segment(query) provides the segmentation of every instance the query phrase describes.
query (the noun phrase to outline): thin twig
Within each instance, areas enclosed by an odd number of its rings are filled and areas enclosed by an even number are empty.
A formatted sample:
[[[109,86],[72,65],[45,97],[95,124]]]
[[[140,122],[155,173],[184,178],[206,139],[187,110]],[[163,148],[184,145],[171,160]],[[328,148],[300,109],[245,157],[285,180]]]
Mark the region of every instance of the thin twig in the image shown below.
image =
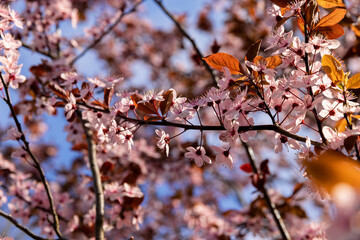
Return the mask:
[[[275,222],[280,232],[283,239],[286,240],[291,240],[290,234],[289,233],[280,214],[280,213],[277,209],[275,204],[271,199],[265,186],[263,186],[261,190],[262,193]],[[242,143],[245,149],[251,166],[254,174],[259,174],[259,172],[255,162],[255,157],[252,148],[246,143],[242,141]]]
[[[103,227],[104,221],[104,198],[102,185],[100,171],[97,163],[96,156],[96,146],[93,140],[93,133],[88,126],[87,127],[88,122],[82,118],[81,113],[78,109],[77,114],[81,121],[85,133],[88,146],[88,155],[90,167],[92,174],[93,181],[95,194],[96,207],[95,230],[95,240],[104,240],[104,231]]]
[[[196,53],[200,58],[206,69],[210,74],[213,81],[216,86],[217,82],[217,79],[213,71],[203,58],[204,57],[194,40],[181,25],[175,18],[165,7],[160,0],[154,0],[155,2],[162,10],[173,22],[184,37],[188,39],[192,45]]]
[[[32,51],[34,51],[41,54],[54,60],[54,59],[58,58],[49,53],[48,52],[37,49],[33,49],[32,47],[27,44],[23,42],[22,43],[22,47],[26,48]]]
[[[40,176],[41,182],[43,183],[45,191],[46,192],[54,222],[52,223],[51,224],[56,234],[60,239],[64,239],[60,231],[59,221],[58,216],[56,212],[55,206],[53,198],[48,181],[47,181],[43,170],[41,166],[39,161],[33,153],[30,148],[29,142],[28,142],[22,129],[22,127],[18,119],[12,104],[8,88],[8,86],[5,81],[1,73],[0,72],[0,77],[5,91],[6,97],[4,100],[8,106],[11,112],[12,118],[13,118],[15,123],[18,130],[21,134],[21,138],[19,139],[23,142],[24,146],[24,149],[29,155],[33,162],[32,166],[34,166],[37,170]]]
[[[0,216],[4,217],[6,219],[15,225],[16,227],[29,236],[33,239],[38,240],[49,240],[51,239],[44,238],[37,235],[30,230],[24,226],[22,225],[14,219],[11,215],[7,214],[1,210],[0,211]]]
[[[101,42],[103,38],[107,35],[120,23],[123,18],[124,17],[129,14],[136,11],[137,7],[145,1],[146,0],[142,0],[138,2],[135,5],[128,10],[120,14],[120,15],[113,24],[108,27],[104,32],[89,45],[80,53],[71,60],[69,64],[72,65],[79,59],[83,56],[90,50],[96,46],[97,44]]]

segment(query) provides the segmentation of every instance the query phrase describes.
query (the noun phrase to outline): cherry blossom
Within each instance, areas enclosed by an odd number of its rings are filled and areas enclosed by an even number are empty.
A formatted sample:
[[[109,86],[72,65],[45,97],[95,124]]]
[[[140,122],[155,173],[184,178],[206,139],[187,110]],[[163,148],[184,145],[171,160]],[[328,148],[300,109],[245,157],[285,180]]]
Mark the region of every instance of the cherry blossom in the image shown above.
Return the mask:
[[[206,153],[205,149],[201,146],[200,148],[200,146],[195,149],[194,147],[188,147],[185,149],[189,151],[185,153],[185,157],[188,158],[193,159],[196,165],[199,167],[203,166],[204,162],[208,164],[210,164],[212,163],[211,159],[207,156],[205,155]]]

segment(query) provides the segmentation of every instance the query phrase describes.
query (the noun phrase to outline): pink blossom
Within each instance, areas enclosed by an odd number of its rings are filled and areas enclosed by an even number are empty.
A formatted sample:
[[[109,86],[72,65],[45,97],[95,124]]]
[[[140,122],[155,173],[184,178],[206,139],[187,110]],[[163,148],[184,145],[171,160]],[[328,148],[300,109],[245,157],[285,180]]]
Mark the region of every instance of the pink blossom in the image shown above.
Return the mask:
[[[122,187],[123,187],[122,190],[121,195],[124,196],[131,198],[141,198],[143,197],[143,193],[141,192],[140,188],[136,187],[137,186],[132,186],[127,183],[124,183]]]
[[[324,126],[322,130],[325,137],[329,142],[328,146],[332,149],[336,149],[343,145],[344,141],[347,136],[346,134],[337,132],[335,131],[331,128],[327,126]]]
[[[295,140],[286,136],[282,135],[278,133],[276,133],[275,136],[276,144],[274,149],[276,154],[282,151],[283,149],[283,145],[288,146],[293,149],[300,149],[301,145]]]
[[[204,163],[205,162],[209,164],[213,163],[212,162],[210,158],[205,155],[206,153],[205,149],[201,146],[200,146],[195,149],[194,147],[187,147],[188,152],[185,153],[185,157],[188,158],[193,159],[198,167],[201,167]]]
[[[3,139],[6,140],[10,140],[19,141],[21,139],[22,135],[22,133],[18,131],[15,127],[11,127],[7,130],[7,134],[5,138]]]
[[[230,168],[233,168],[233,159],[230,152],[230,149],[226,149],[222,147],[218,147],[213,145],[212,148],[215,150],[216,154],[216,162],[222,164],[224,164]]]
[[[75,111],[77,108],[76,103],[76,99],[72,93],[71,92],[68,100],[70,101],[64,107],[66,119],[69,121],[71,121],[75,116]]]
[[[170,142],[169,134],[165,133],[166,132],[162,129],[156,129],[155,132],[160,138],[157,143],[157,145],[160,149],[164,149],[165,147],[166,156],[170,155],[169,154],[169,140]]]

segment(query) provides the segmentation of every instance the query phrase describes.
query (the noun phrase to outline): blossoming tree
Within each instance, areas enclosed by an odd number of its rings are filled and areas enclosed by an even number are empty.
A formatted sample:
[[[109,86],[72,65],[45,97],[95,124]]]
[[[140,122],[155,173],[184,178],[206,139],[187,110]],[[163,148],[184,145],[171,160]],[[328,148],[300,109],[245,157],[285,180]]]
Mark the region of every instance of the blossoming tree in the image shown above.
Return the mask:
[[[0,216],[33,239],[251,239],[255,236],[265,239],[355,239],[359,237],[360,141],[358,90],[360,86],[359,60],[360,52],[360,6],[358,0],[285,0],[201,1],[199,11],[195,10],[195,26],[189,25],[187,17],[167,8],[168,1],[154,0],[113,0],[103,1],[47,0],[29,1],[2,1],[0,8],[0,90],[1,104],[11,112],[1,118],[10,124],[0,135],[2,140],[0,158]],[[71,144],[71,151],[79,153],[74,158],[60,159],[56,157],[56,145],[41,140],[46,131],[47,118],[62,118],[65,123],[66,141]],[[172,24],[170,28],[157,28],[144,16],[148,8],[158,10]],[[25,50],[42,59],[24,70],[22,60]],[[150,88],[135,87],[137,73],[145,70]],[[87,63],[87,70],[80,66],[79,61],[86,59],[88,52],[97,53],[97,63]],[[99,62],[103,63],[103,75],[90,76],[86,71]],[[191,33],[211,39],[201,45]],[[61,167],[56,161],[68,162],[70,167]],[[70,36],[61,32],[69,31],[72,24]],[[219,22],[217,16],[227,19]]]

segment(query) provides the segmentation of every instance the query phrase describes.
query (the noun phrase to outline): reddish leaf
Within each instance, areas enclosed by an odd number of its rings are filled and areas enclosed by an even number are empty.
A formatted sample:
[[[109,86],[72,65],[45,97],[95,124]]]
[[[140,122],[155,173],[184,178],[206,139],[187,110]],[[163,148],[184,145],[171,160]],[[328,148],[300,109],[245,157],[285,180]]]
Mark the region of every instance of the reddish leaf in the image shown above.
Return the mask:
[[[270,174],[269,167],[268,169],[268,164],[269,160],[264,160],[260,165],[260,169],[263,174]]]
[[[218,44],[216,40],[215,39],[211,47],[211,49],[212,53],[216,53],[220,50],[221,46],[221,45]]]
[[[247,173],[253,173],[253,171],[251,165],[248,163],[241,165],[240,168],[241,170]]]
[[[111,162],[109,161],[105,161],[102,165],[100,169],[100,172],[105,175],[112,171],[113,170],[115,165]]]

